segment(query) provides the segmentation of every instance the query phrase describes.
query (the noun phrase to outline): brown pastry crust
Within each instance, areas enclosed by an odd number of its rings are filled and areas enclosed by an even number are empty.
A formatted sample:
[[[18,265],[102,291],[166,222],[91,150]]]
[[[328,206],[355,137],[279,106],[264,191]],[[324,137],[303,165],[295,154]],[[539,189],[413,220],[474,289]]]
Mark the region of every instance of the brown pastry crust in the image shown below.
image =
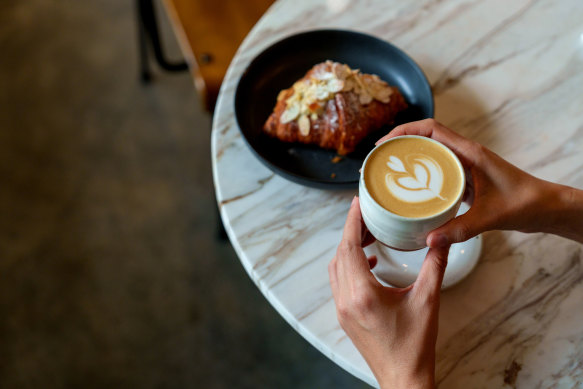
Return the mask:
[[[393,122],[397,113],[405,109],[407,105],[403,97],[397,88],[391,86],[392,92],[388,103],[383,103],[377,100],[373,100],[367,104],[360,104],[359,95],[353,91],[343,91],[335,93],[334,97],[325,103],[324,113],[315,118],[310,118],[310,132],[306,135],[301,135],[297,119],[283,124],[280,119],[286,108],[286,101],[294,92],[293,86],[281,92],[273,112],[266,121],[263,129],[266,134],[285,142],[297,142],[307,144],[314,144],[326,149],[335,149],[339,155],[346,155],[353,151],[361,140],[373,131]],[[309,79],[312,73],[329,64],[323,63],[315,66],[302,78]]]

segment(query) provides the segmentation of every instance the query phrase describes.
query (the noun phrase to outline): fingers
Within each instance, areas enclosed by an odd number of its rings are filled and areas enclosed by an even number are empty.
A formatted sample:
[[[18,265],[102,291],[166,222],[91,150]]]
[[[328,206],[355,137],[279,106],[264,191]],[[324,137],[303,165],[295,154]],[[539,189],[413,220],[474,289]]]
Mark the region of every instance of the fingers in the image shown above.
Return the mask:
[[[350,246],[343,242],[338,247],[336,258],[337,280],[340,290],[346,289],[350,290],[354,289],[368,281],[371,275],[370,268],[366,255],[360,246]]]
[[[337,300],[338,296],[338,279],[337,274],[336,257],[334,257],[331,261],[328,266],[328,270],[330,283],[331,288],[334,299]]]
[[[362,247],[363,232],[362,225],[362,218],[358,198],[359,197],[355,197],[348,213],[342,240],[338,247],[336,255],[336,271],[338,284],[342,289],[346,286],[360,284],[375,278],[370,271],[371,268]]]
[[[463,201],[469,205],[471,206],[473,204],[475,196],[475,187],[473,175],[471,171],[466,169],[465,173],[466,177],[466,187],[464,191],[463,197]]]
[[[479,214],[473,207],[468,212],[453,219],[444,225],[430,232],[427,237],[426,244],[431,248],[445,247],[455,243],[463,242],[477,235],[486,230],[486,226],[484,221],[485,217],[479,216]]]
[[[425,259],[419,274],[415,283],[415,288],[420,291],[424,296],[439,294],[448,260],[449,246],[445,247],[431,248],[428,252]]]
[[[387,140],[397,136],[408,135],[416,135],[428,137],[432,137],[434,129],[438,123],[432,119],[424,119],[426,120],[417,121],[403,124],[396,127],[388,134],[378,140],[375,144],[377,145]]]
[[[352,244],[357,244],[363,247],[365,247],[373,243],[376,239],[368,230],[362,218],[360,210],[359,199],[355,196],[351,205],[347,218],[343,234],[343,240],[350,242]]]
[[[360,209],[358,197],[355,196],[352,201],[347,217],[343,233],[342,241],[355,245],[360,247],[362,242],[362,226],[363,224]]]
[[[465,138],[446,127],[442,125],[434,119],[426,119],[424,120],[407,123],[396,127],[388,134],[383,137],[376,142],[377,145],[387,140],[397,136],[408,135],[417,135],[431,138],[443,144],[452,150],[460,159],[463,164],[469,168],[474,165],[476,156],[474,155],[475,143]]]

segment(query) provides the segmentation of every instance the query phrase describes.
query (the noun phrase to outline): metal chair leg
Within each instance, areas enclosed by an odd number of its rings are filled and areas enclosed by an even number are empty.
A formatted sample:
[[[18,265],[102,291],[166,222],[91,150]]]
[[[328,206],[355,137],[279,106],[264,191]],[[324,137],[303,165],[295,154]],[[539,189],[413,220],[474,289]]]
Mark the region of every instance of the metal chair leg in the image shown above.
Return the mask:
[[[148,61],[148,43],[150,44],[154,54],[154,57],[161,68],[167,71],[183,71],[188,69],[186,62],[173,63],[168,61],[165,56],[162,49],[153,0],[136,0],[136,7],[138,23],[138,34],[140,54],[141,78],[143,82],[149,82],[151,78]]]
[[[151,80],[151,75],[149,67],[148,55],[147,38],[144,24],[141,17],[140,7],[139,5],[140,1],[137,1],[136,4],[137,18],[138,40],[139,46],[140,68],[140,77],[142,82],[148,84]]]

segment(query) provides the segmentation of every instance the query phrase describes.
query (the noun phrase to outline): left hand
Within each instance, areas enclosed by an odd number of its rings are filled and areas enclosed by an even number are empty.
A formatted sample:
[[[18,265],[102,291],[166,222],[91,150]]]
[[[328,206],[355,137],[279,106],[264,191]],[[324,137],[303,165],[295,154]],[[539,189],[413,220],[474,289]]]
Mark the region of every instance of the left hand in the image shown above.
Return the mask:
[[[382,286],[370,271],[371,265],[363,250],[363,244],[367,235],[362,218],[358,199],[356,196],[351,205],[345,226],[342,240],[334,257],[328,266],[331,286],[336,306],[339,323],[365,359],[382,388],[426,388],[434,386],[435,353],[441,285],[447,262],[449,247],[430,249],[416,281],[406,288],[392,288]],[[377,262],[372,258],[372,263]]]

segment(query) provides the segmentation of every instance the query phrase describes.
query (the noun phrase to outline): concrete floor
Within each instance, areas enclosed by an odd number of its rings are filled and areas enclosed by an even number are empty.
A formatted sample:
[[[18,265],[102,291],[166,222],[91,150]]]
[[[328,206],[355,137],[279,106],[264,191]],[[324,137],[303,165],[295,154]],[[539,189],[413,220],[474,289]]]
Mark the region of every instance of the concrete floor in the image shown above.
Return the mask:
[[[271,307],[248,278],[228,242],[217,240],[210,160],[210,117],[202,111],[189,74],[166,74],[156,69],[154,83],[143,87],[138,80],[133,2],[113,0],[82,2],[74,0],[3,0],[0,4],[0,388],[349,388],[368,387],[329,361],[298,335]],[[164,16],[161,12],[167,48],[172,58],[181,57]]]

